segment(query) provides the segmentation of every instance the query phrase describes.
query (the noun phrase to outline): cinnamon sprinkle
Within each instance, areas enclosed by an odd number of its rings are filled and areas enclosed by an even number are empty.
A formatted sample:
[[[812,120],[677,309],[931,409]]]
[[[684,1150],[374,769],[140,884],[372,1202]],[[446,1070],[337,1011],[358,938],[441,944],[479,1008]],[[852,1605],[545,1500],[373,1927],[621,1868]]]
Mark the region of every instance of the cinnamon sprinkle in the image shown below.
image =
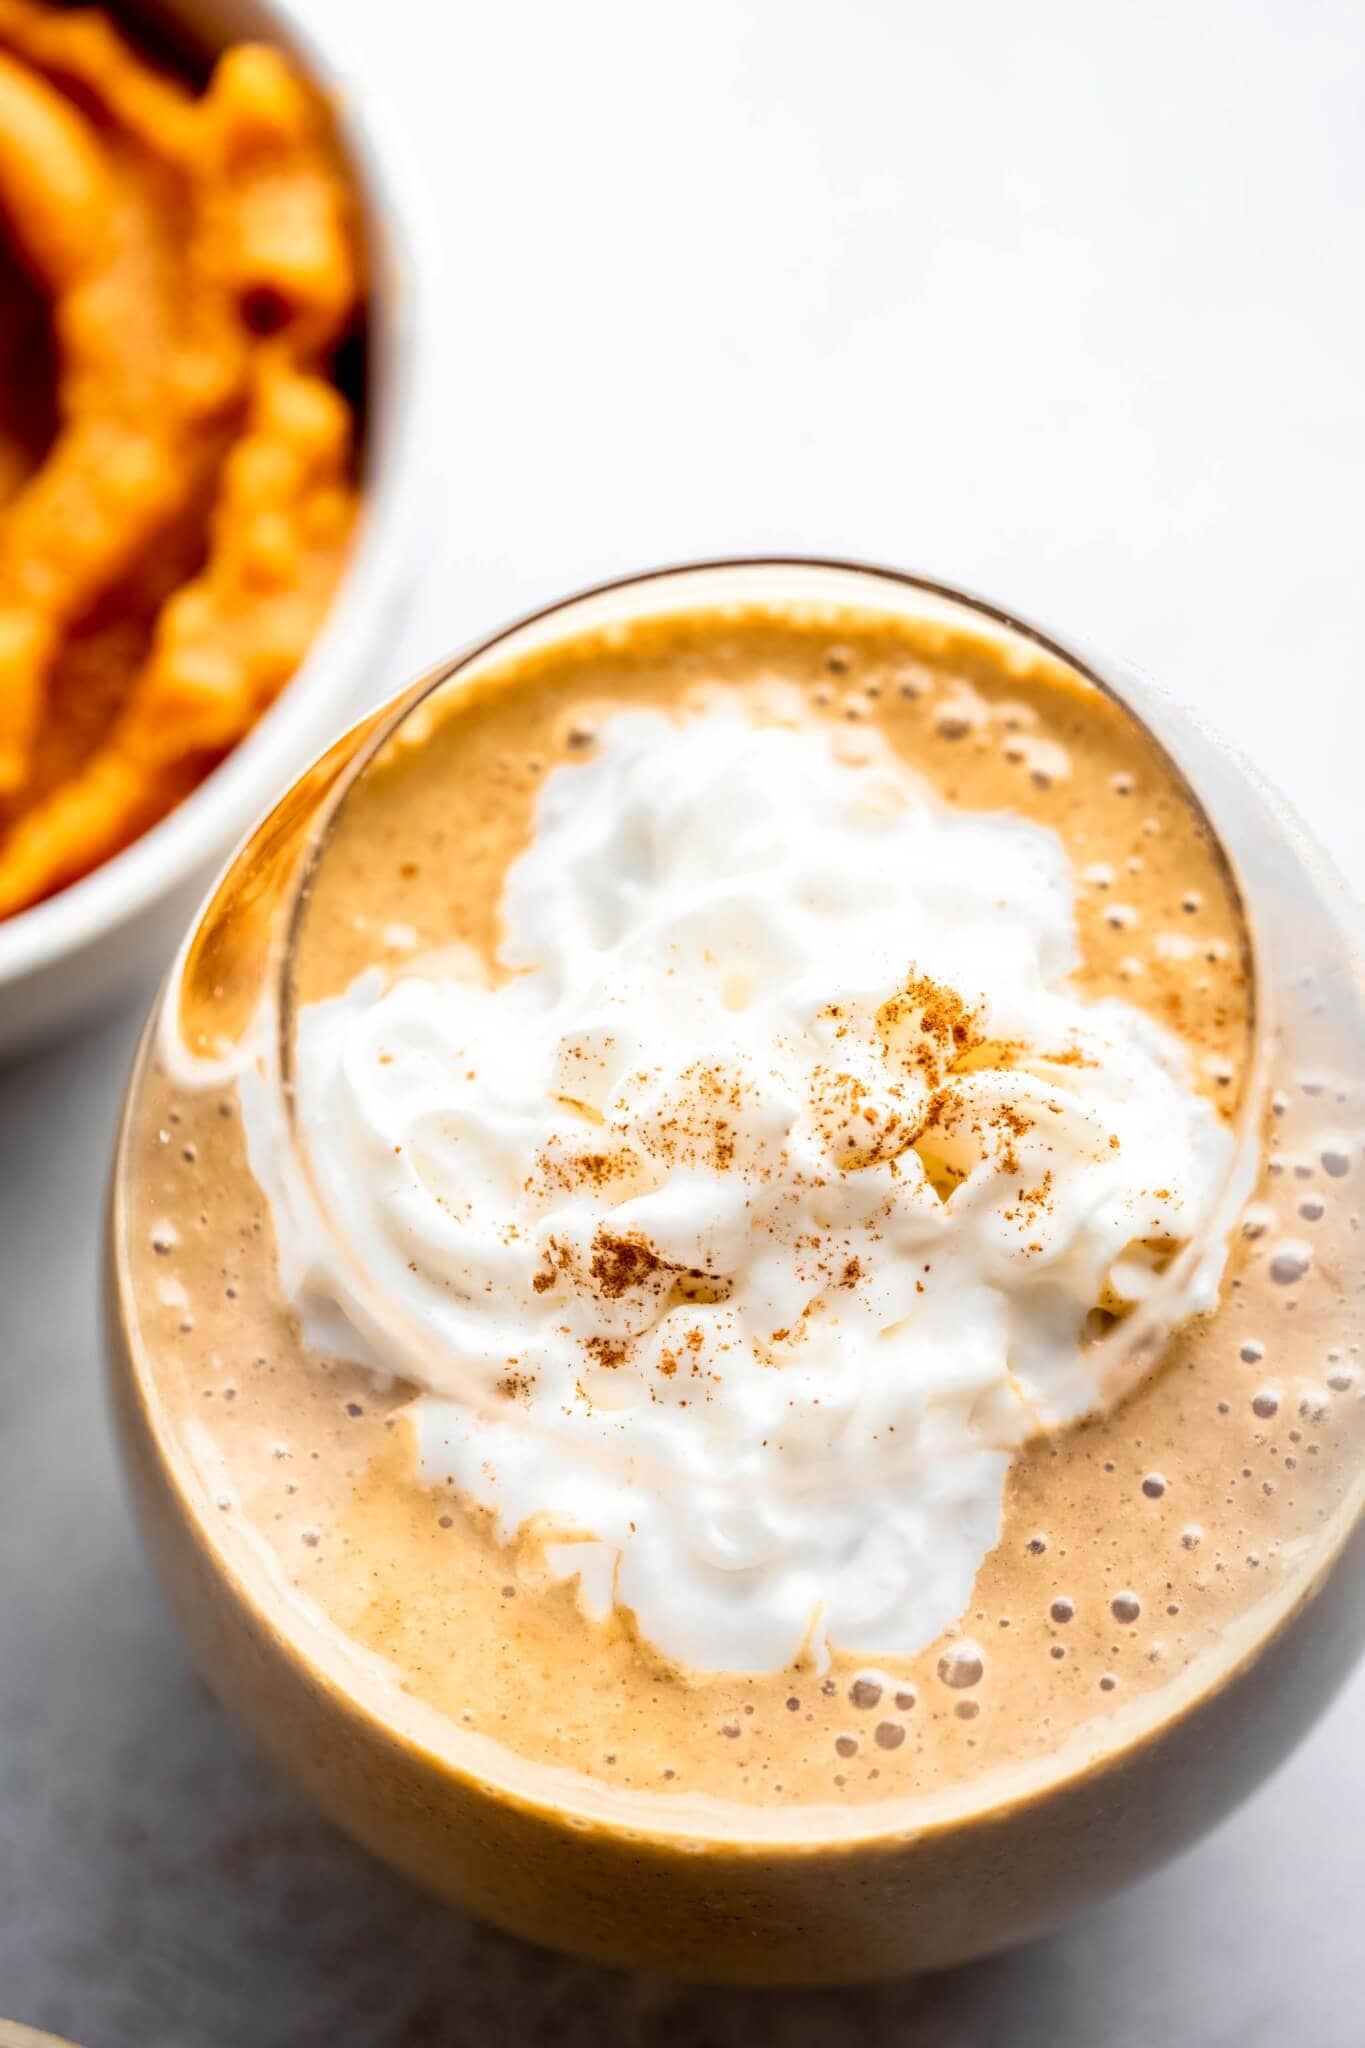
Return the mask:
[[[650,1247],[643,1237],[636,1234],[618,1235],[600,1227],[593,1240],[590,1270],[598,1291],[609,1299],[617,1299],[661,1270],[677,1271]]]

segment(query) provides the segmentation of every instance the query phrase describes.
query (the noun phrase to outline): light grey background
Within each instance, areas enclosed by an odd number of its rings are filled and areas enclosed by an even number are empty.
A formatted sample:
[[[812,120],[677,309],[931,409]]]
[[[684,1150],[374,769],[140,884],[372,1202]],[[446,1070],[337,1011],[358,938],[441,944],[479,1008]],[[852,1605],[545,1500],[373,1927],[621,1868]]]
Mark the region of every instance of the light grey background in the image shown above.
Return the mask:
[[[1357,637],[1365,447],[1365,13],[1351,0],[1147,0],[1147,5],[916,0],[560,0],[446,8],[427,0],[315,0],[320,17],[354,39],[356,88],[392,98],[444,224],[451,403],[430,444],[444,499],[422,595],[375,693],[473,631],[587,578],[690,553],[769,548],[861,553],[954,577],[1137,661],[1232,734],[1313,820],[1357,888],[1365,881]],[[139,1018],[130,1011],[0,1074],[0,2011],[103,2048],[440,2048],[634,2043],[912,2048],[1357,2048],[1363,2037],[1361,1678],[1271,1785],[1184,1861],[1029,1951],[934,1981],[830,1996],[731,1997],[636,1983],[544,1958],[429,1906],[314,1819],[226,1722],[190,1673],[137,1552],[112,1464],[97,1361],[94,1278],[102,1185],[116,1103]]]

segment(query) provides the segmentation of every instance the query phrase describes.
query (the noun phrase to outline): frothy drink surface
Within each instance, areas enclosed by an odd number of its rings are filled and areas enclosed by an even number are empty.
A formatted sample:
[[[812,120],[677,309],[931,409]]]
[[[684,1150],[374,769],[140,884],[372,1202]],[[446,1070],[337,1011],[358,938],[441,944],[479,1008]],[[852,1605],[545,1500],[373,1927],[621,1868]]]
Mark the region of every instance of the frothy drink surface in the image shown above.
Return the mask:
[[[498,1542],[488,1510],[420,1470],[409,1386],[306,1347],[278,1279],[271,1209],[249,1171],[237,1091],[185,1089],[153,1069],[135,1110],[129,1228],[140,1345],[168,1428],[215,1505],[215,1537],[272,1579],[282,1627],[293,1603],[357,1648],[408,1695],[450,1723],[451,1739],[488,1738],[511,1780],[522,1766],[554,1766],[630,1811],[655,1800],[684,1816],[715,1802],[785,1814],[808,1805],[856,1810],[927,1795],[992,1798],[989,1774],[1056,1755],[1063,1770],[1141,1735],[1184,1697],[1217,1685],[1308,1565],[1345,1494],[1361,1448],[1357,1314],[1338,1277],[1357,1221],[1356,1148],[1340,1135],[1355,1114],[1315,1077],[1290,1077],[1269,1110],[1261,1183],[1235,1235],[1218,1311],[1184,1328],[1147,1380],[1117,1407],[1018,1449],[1007,1472],[1002,1528],[960,1616],[915,1655],[833,1653],[753,1674],[681,1668],[614,1611],[592,1622],[532,1541]],[[1186,1043],[1192,1083],[1230,1127],[1242,1104],[1254,1027],[1244,929],[1232,884],[1169,766],[1128,717],[1046,660],[1006,673],[987,644],[870,619],[695,614],[531,656],[376,769],[353,798],[320,872],[298,966],[309,1003],[344,991],[363,969],[461,945],[497,973],[498,909],[508,868],[529,841],[537,792],[556,765],[589,758],[615,712],[645,707],[688,721],[736,692],[757,719],[798,692],[804,716],[832,734],[872,730],[962,812],[1009,812],[1057,833],[1071,867],[1080,958],[1074,990],[1136,1006]]]

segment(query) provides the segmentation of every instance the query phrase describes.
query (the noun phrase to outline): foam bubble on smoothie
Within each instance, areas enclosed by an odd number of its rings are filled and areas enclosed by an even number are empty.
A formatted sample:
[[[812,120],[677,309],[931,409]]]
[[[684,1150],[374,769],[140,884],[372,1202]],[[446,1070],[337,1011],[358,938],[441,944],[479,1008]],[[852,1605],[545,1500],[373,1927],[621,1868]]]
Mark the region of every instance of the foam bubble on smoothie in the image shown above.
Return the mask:
[[[272,1199],[283,1282],[313,1340],[419,1383],[415,1415],[425,1472],[491,1511],[501,1538],[536,1539],[550,1571],[577,1579],[586,1611],[628,1610],[643,1637],[683,1666],[755,1672],[837,1647],[867,1655],[918,1652],[964,1614],[979,1565],[998,1540],[1009,1456],[1028,1436],[1086,1413],[1101,1397],[1086,1338],[1152,1287],[1167,1255],[1206,1222],[1232,1157],[1232,1137],[1192,1082],[1185,1049],[1134,1007],[1077,996],[1072,880],[1060,839],[1021,818],[952,812],[870,731],[755,725],[721,703],[680,726],[653,712],[622,711],[542,784],[529,845],[506,874],[499,977],[451,955],[413,955],[300,1012],[296,1110],[315,1181],[378,1291],[423,1338],[415,1347],[354,1291],[349,1258],[311,1221],[259,1074],[241,1084],[252,1168]],[[1215,1254],[1185,1306],[1210,1306],[1219,1279]]]

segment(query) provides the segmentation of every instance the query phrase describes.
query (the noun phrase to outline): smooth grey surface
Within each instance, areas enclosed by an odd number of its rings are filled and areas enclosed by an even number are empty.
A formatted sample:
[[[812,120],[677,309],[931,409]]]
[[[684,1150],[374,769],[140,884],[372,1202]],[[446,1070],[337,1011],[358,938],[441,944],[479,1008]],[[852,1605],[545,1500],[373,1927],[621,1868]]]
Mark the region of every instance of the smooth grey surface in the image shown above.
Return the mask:
[[[66,2034],[88,2048],[543,2048],[739,2048],[757,2035],[773,2048],[1282,2048],[1358,2048],[1362,2039],[1361,1850],[1365,1795],[1360,1736],[1365,1676],[1359,1677],[1295,1758],[1240,1814],[1175,1867],[1082,1917],[1051,1942],[934,1980],[832,1994],[721,1994],[639,1981],[546,1957],[428,1903],[317,1819],[224,1717],[192,1673],[140,1556],[115,1467],[101,1384],[95,1284],[104,1178],[118,1098],[140,1019],[127,1013],[0,1074],[0,2014]]]

